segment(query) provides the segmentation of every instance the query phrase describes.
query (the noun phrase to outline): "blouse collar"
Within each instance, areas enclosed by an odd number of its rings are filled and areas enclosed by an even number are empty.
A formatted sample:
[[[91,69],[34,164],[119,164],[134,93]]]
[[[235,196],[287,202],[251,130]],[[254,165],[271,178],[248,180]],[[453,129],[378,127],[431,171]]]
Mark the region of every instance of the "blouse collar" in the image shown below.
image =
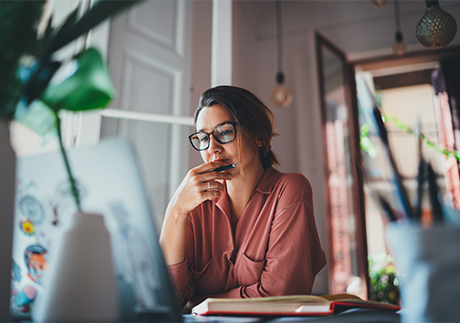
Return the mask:
[[[260,181],[254,191],[254,192],[258,192],[262,194],[270,194],[281,176],[282,176],[282,173],[273,167],[268,167],[270,168],[266,169]],[[220,196],[211,200],[222,210],[228,209],[228,197],[226,189]],[[226,188],[225,181],[224,182],[225,189]]]

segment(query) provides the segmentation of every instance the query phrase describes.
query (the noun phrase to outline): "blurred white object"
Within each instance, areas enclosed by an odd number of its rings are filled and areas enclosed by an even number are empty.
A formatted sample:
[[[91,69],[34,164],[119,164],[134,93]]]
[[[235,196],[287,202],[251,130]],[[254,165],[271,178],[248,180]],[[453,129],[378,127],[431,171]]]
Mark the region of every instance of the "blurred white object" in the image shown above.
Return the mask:
[[[430,227],[425,227],[418,224],[400,223],[391,223],[388,227],[386,234],[386,239],[393,255],[399,275],[402,305],[401,318],[402,323],[413,322],[421,323],[426,322],[458,322],[460,316],[457,308],[454,304],[456,300],[460,299],[460,258],[456,256],[460,248],[460,227],[456,225],[435,224]]]
[[[44,295],[40,312],[35,315],[38,322],[99,322],[103,321],[114,322],[119,319],[118,310],[118,298],[113,266],[110,236],[106,228],[103,216],[97,214],[83,213],[76,213],[73,217],[71,225],[68,231],[64,233],[61,244],[57,253],[56,262],[52,268],[47,283],[47,290]]]

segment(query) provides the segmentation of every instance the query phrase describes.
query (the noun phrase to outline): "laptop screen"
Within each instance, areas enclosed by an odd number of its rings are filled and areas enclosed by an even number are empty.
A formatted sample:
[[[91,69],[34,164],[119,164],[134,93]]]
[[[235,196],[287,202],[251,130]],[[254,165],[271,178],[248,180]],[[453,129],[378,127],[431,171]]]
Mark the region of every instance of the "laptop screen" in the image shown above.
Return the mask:
[[[130,144],[122,139],[107,139],[94,146],[68,150],[69,161],[80,192],[82,211],[102,214],[111,237],[114,268],[118,290],[121,321],[143,321],[180,322],[181,318],[172,284],[158,242],[157,232],[148,205],[142,179],[135,156]],[[14,317],[22,319],[33,319],[35,314],[39,311],[40,299],[46,290],[46,281],[53,278],[47,276],[56,260],[56,251],[64,232],[69,228],[71,217],[76,211],[62,157],[59,152],[37,156],[18,158],[16,173],[17,181],[15,205],[11,307],[11,312]]]

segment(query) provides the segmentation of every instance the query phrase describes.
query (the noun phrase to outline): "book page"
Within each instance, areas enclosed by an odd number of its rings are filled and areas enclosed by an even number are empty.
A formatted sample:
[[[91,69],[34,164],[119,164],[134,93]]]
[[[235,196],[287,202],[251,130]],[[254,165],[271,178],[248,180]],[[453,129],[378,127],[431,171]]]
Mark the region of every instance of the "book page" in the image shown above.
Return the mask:
[[[353,294],[343,293],[339,293],[341,294],[322,295],[321,297],[330,301],[343,300],[352,300],[363,301],[361,298]]]
[[[209,298],[204,301],[209,303],[212,302],[214,303],[217,302],[227,303],[244,302],[293,302],[316,303],[329,303],[329,301],[322,296],[304,295],[288,295],[286,296],[265,297],[249,298],[242,299],[236,298],[232,299],[228,298]]]

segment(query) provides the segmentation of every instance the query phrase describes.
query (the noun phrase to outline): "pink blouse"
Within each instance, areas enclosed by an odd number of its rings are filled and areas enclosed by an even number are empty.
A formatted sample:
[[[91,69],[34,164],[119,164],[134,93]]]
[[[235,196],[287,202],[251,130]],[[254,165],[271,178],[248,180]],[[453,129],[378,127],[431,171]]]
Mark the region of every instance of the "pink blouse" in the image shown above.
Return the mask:
[[[233,234],[231,224],[228,197],[225,191],[220,197],[204,202],[189,214],[185,252],[185,261],[168,267],[176,288],[179,301],[183,307],[193,295],[228,292],[228,298],[243,298],[301,294],[310,294],[315,276],[326,265],[326,258],[320,244],[313,212],[313,202],[311,185],[303,175],[298,173],[282,173],[273,168],[268,168],[265,172],[236,226]]]

